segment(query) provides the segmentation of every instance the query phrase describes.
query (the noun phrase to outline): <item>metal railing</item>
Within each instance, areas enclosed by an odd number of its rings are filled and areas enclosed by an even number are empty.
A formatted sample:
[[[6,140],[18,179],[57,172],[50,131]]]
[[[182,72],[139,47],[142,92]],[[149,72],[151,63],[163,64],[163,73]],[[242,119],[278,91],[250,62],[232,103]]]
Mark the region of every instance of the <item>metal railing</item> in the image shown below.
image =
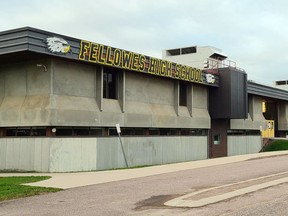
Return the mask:
[[[207,58],[204,62],[204,69],[206,70],[210,70],[215,72],[218,71],[219,68],[234,68],[241,71],[244,71],[244,69],[236,67],[236,62],[235,62],[231,60],[225,59],[227,60],[218,60],[210,58]]]

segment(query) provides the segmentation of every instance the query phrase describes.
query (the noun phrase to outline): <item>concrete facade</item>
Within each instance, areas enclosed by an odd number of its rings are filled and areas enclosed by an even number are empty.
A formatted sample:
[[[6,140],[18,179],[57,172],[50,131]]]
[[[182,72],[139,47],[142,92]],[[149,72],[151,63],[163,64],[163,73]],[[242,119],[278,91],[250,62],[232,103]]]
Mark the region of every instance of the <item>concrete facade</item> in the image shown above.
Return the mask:
[[[248,110],[249,110],[247,119],[231,119],[230,122],[230,128],[233,129],[239,129],[256,130],[260,130],[260,127],[264,129],[266,126],[266,120],[262,112],[262,104],[263,100],[261,97],[252,95],[249,95],[248,98],[249,102],[248,103]]]
[[[118,75],[123,78],[119,84],[119,99],[117,100],[103,98],[102,94],[96,94],[101,88],[101,67],[70,62],[57,59],[45,59],[43,60],[17,64],[1,67],[0,77],[2,82],[0,94],[1,95],[0,114],[1,119],[0,126],[104,126],[114,127],[117,122],[123,127],[154,127],[177,128],[210,128],[210,117],[208,111],[208,94],[207,87],[190,83],[188,95],[190,96],[189,104],[185,107],[179,106],[179,99],[175,98],[175,91],[178,91],[179,82],[174,80],[151,76],[142,74],[138,74],[128,71]],[[39,63],[48,65],[46,72],[41,68],[35,66]]]
[[[102,170],[126,167],[123,154],[121,148],[119,139],[115,137],[108,138],[0,138],[0,170],[28,171],[45,172],[64,172],[83,171]],[[199,137],[123,137],[122,140],[125,153],[129,167],[172,163],[195,160],[207,159],[207,137],[201,136]]]

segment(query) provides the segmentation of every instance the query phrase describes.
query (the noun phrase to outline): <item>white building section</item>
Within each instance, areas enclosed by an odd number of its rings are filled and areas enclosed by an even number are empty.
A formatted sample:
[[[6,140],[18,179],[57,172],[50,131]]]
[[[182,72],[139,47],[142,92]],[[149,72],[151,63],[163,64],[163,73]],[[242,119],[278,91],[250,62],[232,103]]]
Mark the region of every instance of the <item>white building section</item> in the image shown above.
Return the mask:
[[[273,86],[284,90],[288,90],[288,80],[278,80],[280,81],[275,81]]]
[[[163,50],[162,53],[162,58],[169,61],[175,62],[186,65],[195,67],[200,69],[211,68],[217,68],[222,67],[223,62],[227,57],[220,49],[210,46],[193,46],[189,47],[179,48]]]

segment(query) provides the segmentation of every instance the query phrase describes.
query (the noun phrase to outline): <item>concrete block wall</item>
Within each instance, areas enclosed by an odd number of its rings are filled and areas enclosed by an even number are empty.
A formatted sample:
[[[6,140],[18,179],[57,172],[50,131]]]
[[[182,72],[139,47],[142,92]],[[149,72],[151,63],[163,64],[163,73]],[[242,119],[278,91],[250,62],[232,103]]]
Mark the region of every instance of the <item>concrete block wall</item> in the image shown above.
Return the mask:
[[[118,137],[110,137],[106,138],[0,138],[0,170],[17,170],[26,171],[49,172],[63,172],[84,171],[101,170],[125,167],[125,162]],[[203,136],[196,137],[192,136],[186,137],[122,137],[124,150],[130,167],[146,165],[165,164],[186,161],[207,159],[207,137]]]
[[[252,136],[228,136],[227,151],[228,149],[228,156],[240,155],[244,154],[259,153],[262,148],[262,137],[260,136],[254,136],[250,135]]]

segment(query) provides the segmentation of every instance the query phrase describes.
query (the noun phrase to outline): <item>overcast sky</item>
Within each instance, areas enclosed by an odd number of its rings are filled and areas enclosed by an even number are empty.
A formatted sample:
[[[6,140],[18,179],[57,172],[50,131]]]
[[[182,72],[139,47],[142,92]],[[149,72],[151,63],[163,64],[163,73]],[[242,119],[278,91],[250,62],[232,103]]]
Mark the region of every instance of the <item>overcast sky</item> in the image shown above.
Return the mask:
[[[164,49],[196,45],[201,46],[210,45],[221,49],[231,60],[236,61],[238,67],[242,68],[248,73],[248,79],[271,85],[274,80],[288,79],[288,0],[282,0],[190,0],[57,0],[2,0],[0,8],[0,31],[29,26],[66,35],[73,37],[120,48],[160,58]]]

